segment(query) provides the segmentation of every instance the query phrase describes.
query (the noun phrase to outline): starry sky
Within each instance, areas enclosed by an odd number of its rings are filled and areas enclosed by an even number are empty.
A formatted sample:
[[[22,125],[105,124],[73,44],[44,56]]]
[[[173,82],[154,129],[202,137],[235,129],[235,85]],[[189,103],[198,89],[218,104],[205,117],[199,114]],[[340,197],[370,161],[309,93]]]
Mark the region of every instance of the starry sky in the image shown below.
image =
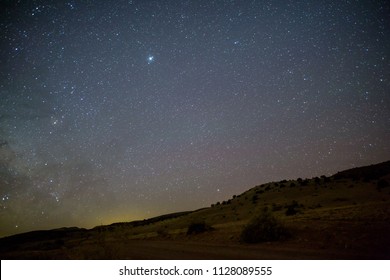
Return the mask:
[[[177,211],[192,210],[225,200],[256,185],[267,182],[332,174],[343,169],[390,160],[390,5],[388,1],[306,1],[237,1],[233,0],[155,1],[140,0],[126,1],[0,1],[0,236],[33,230],[70,226],[86,227],[145,218]]]

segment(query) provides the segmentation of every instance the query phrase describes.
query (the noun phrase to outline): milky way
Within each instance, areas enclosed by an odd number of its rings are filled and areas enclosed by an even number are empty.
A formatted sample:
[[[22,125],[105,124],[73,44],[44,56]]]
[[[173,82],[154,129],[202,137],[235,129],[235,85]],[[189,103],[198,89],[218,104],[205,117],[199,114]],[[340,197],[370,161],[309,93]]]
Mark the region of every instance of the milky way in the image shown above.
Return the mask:
[[[270,181],[328,175],[343,169],[385,161],[390,159],[390,9],[388,1],[221,1],[2,1],[1,13],[0,94],[0,236],[32,230],[71,226],[88,227],[120,221],[129,221],[177,211],[196,209],[227,199],[256,185]]]

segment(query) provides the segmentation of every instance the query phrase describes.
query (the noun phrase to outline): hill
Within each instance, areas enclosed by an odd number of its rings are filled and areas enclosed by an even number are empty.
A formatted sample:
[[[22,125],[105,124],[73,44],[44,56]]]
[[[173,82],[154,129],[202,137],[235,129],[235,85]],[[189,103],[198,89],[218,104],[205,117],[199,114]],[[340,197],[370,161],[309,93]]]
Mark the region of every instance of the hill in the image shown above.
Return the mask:
[[[390,255],[390,241],[387,234],[390,230],[390,161],[379,164],[342,171],[330,177],[323,176],[307,179],[285,180],[259,185],[229,199],[198,210],[169,214],[141,221],[125,222],[96,227],[90,230],[73,228],[25,233],[0,239],[0,258],[5,259],[154,259],[347,259],[388,259]],[[261,214],[266,213],[288,232],[279,238],[256,244],[247,243],[242,234],[243,230]],[[262,219],[263,225],[268,223]]]

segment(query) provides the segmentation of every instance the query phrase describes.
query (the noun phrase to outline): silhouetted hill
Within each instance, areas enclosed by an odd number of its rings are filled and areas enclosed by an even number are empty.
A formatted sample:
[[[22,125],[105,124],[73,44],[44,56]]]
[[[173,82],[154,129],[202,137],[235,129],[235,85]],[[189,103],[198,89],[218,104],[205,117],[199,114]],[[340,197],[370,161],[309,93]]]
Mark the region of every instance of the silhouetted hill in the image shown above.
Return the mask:
[[[339,172],[334,175],[334,179],[339,179],[346,178],[354,180],[363,180],[367,181],[376,180],[380,179],[380,178],[390,174],[390,160],[385,162],[368,166],[354,168]]]
[[[97,226],[92,229],[93,230],[114,230],[115,228],[122,227],[133,227],[144,226],[152,224],[158,222],[165,221],[165,220],[177,218],[188,214],[193,212],[195,211],[184,211],[182,212],[177,212],[163,215],[147,219],[134,221],[130,222],[121,222],[115,223],[108,225]]]
[[[60,243],[59,240],[67,239],[82,235],[88,231],[87,229],[74,227],[68,228],[62,228],[50,230],[45,230],[33,231],[14,235],[6,237],[0,239],[0,252],[6,250],[12,249],[24,244],[41,242],[44,241],[49,242],[53,240],[54,242],[50,243],[46,243],[46,246],[51,249],[51,248],[56,247],[61,245],[61,241]],[[50,244],[51,246],[47,246]]]

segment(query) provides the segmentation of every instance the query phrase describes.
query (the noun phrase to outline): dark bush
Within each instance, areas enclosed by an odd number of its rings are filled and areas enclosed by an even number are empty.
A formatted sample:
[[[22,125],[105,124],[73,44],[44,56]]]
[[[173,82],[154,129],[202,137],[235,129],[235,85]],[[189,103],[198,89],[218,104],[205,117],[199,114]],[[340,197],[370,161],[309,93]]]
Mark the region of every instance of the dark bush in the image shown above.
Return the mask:
[[[256,195],[253,195],[252,200],[253,204],[254,202],[255,204],[258,199],[258,195],[254,194]]]
[[[388,184],[387,180],[383,179],[380,179],[377,183],[377,189],[380,189],[384,188],[389,187],[389,182]]]
[[[162,229],[158,229],[157,232],[158,236],[163,237],[168,237],[169,235],[167,230],[165,229],[167,228],[160,228]]]
[[[252,220],[246,225],[241,234],[240,238],[242,242],[249,243],[255,243],[271,241],[276,241],[286,237],[289,235],[287,229],[283,226],[281,222],[276,219],[269,211],[263,211],[260,215]]]
[[[329,177],[325,177],[324,180],[325,183],[327,183],[331,182],[331,178]]]
[[[290,206],[288,207],[287,208],[287,209],[285,213],[286,216],[292,216],[297,214],[298,212],[299,211],[295,208],[291,206]]]
[[[274,211],[280,211],[282,209],[282,205],[279,205],[275,203],[272,203],[272,211],[276,212]]]
[[[208,225],[204,222],[194,222],[190,224],[187,231],[187,235],[196,234],[197,234],[211,230],[212,230],[212,227]]]
[[[369,182],[373,180],[374,178],[372,176],[368,175],[364,177],[363,178],[363,182]]]
[[[291,203],[286,205],[285,208],[287,208],[286,212],[285,213],[286,216],[290,216],[295,215],[298,213],[299,213],[299,208],[303,207],[303,204],[299,205],[297,201],[293,200]]]
[[[300,182],[301,186],[307,186],[309,184],[309,180],[307,179],[304,180]]]

